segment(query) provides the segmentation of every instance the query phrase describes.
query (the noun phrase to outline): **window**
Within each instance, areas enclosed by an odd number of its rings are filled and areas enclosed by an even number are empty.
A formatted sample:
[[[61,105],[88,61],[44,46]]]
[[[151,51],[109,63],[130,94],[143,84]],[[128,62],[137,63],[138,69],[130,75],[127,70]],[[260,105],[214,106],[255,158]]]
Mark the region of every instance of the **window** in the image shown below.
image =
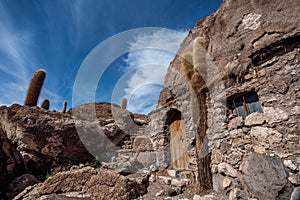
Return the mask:
[[[248,115],[254,112],[258,112],[263,113],[262,108],[257,95],[255,92],[250,92],[252,93],[241,94],[243,95],[237,95],[231,98],[232,99],[228,101],[229,103],[229,110],[230,114],[233,114],[241,116],[242,116],[244,120]]]

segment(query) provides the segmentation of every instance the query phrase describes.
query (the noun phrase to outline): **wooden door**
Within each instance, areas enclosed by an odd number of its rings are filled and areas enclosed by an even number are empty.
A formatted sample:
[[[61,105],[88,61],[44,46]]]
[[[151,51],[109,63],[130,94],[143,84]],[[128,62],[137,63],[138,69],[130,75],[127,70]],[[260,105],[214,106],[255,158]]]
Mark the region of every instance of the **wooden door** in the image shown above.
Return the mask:
[[[170,144],[171,160],[171,164],[173,169],[188,169],[188,157],[187,153],[186,134],[185,130],[184,121],[182,120],[175,120],[170,126]]]

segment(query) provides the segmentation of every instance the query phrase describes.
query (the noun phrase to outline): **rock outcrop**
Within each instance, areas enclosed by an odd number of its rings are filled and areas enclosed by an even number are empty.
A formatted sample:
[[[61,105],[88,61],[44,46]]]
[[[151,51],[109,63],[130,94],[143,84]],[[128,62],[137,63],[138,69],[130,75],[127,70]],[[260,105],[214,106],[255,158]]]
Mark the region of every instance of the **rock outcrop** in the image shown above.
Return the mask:
[[[34,199],[38,200],[47,199],[84,199],[88,200],[93,199],[101,200],[108,199],[116,199],[120,200],[127,199],[135,199],[147,192],[148,180],[147,175],[141,175],[137,178],[131,177],[125,177],[114,172],[109,171],[97,170],[91,167],[85,167],[80,169],[72,169],[69,171],[58,173],[48,179],[44,182],[28,188],[14,198],[14,200],[29,200]]]
[[[292,189],[300,184],[299,180],[300,154],[299,148],[300,142],[299,129],[300,106],[299,102],[300,86],[300,62],[300,18],[298,14],[300,10],[300,2],[291,0],[283,1],[259,1],[245,0],[239,1],[225,0],[216,13],[199,21],[183,42],[176,56],[170,65],[158,103],[157,110],[165,109],[165,113],[172,109],[176,109],[181,113],[186,124],[192,124],[186,128],[188,140],[193,140],[199,145],[196,152],[200,152],[197,156],[197,167],[199,171],[200,184],[206,183],[200,179],[205,176],[207,181],[211,176],[205,172],[211,171],[213,189],[220,193],[227,194],[229,199],[246,199],[250,198],[267,199],[289,199]],[[181,61],[186,53],[195,54],[195,42],[200,38],[205,44],[203,49],[206,65],[206,74],[202,74],[202,79],[197,86],[186,79],[182,70]],[[253,162],[253,166],[245,169],[245,163],[249,164]],[[196,126],[196,131],[192,134],[191,126]],[[268,177],[267,182],[263,181],[263,177]],[[266,192],[269,196],[264,196]]]
[[[95,104],[85,104],[73,109],[71,112],[76,112],[80,115],[75,114],[54,112],[36,107],[21,106],[16,104],[9,107],[0,107],[0,159],[1,157],[0,177],[1,185],[0,192],[4,193],[8,192],[7,197],[13,196],[28,186],[40,181],[44,181],[47,173],[56,167],[67,170],[73,165],[90,161],[97,155],[101,161],[110,161],[111,157],[116,156],[123,143],[124,138],[128,136],[129,130],[133,131],[132,127],[137,127],[141,126],[147,122],[147,117],[143,115],[135,115],[115,105],[107,103],[97,103]],[[93,119],[89,118],[93,110],[97,117]],[[28,178],[31,174],[38,179]],[[22,180],[24,184],[16,184]],[[86,111],[81,113],[82,109]],[[24,174],[28,174],[25,178]]]
[[[136,198],[149,199],[178,195],[184,198],[205,199],[256,199],[260,200],[299,199],[300,171],[300,137],[299,133],[300,101],[300,2],[292,0],[280,1],[224,0],[219,10],[215,13],[199,21],[183,42],[166,75],[164,87],[159,98],[157,108],[147,116],[134,114],[113,104],[103,103],[91,103],[82,105],[66,113],[51,112],[40,108],[15,105],[8,107],[0,107],[0,169],[1,193],[9,192],[8,197],[11,198],[22,190],[14,199],[132,199]],[[185,52],[193,56],[190,60],[193,72],[186,81],[181,65]],[[102,167],[97,169],[71,166],[91,160],[97,156],[102,160]],[[214,190],[211,194],[203,196],[187,194],[189,184],[194,186],[199,193]],[[45,180],[45,174],[55,166],[65,166],[62,171]],[[147,187],[154,190],[147,193]],[[20,179],[24,184],[19,185]]]

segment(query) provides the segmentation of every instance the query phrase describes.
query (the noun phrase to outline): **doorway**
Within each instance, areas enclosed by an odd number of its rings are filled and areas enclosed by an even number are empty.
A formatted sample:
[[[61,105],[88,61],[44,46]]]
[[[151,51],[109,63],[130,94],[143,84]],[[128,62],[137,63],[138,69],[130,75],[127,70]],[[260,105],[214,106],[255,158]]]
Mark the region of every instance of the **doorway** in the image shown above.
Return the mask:
[[[171,109],[167,114],[168,117],[166,122],[169,127],[170,141],[170,153],[171,161],[170,159],[171,167],[172,169],[181,170],[189,169],[188,168],[188,158],[187,149],[186,134],[184,120],[181,119],[181,112],[175,109]]]

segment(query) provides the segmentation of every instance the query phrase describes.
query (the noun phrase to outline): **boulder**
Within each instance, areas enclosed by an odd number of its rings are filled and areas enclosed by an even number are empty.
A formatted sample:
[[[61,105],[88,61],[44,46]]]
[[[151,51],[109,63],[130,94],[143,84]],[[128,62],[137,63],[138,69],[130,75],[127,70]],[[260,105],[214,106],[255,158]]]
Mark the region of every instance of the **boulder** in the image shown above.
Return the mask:
[[[9,184],[7,192],[7,197],[10,198],[14,197],[15,196],[22,191],[27,187],[35,184],[40,182],[37,178],[30,174],[23,174],[15,179]]]
[[[16,146],[12,144],[5,134],[2,128],[0,126],[0,181],[1,185],[0,190],[0,194],[5,193],[8,185],[12,180],[26,171],[21,154],[17,151]]]
[[[99,200],[103,199],[114,199],[127,200],[134,199],[146,193],[148,184],[148,179],[147,175],[141,175],[137,178],[126,177],[111,171],[96,170],[96,169],[89,167],[85,167],[81,169],[76,169],[68,171],[58,173],[51,177],[46,180],[45,182],[37,184],[35,186],[28,188],[14,198],[14,200],[21,200],[42,199],[41,197],[45,196],[48,198],[52,196],[59,195],[61,198],[66,197],[66,198],[71,197],[74,199],[82,197],[87,197],[85,199],[95,199]]]
[[[255,153],[250,153],[249,155],[245,156],[241,164],[242,178],[246,185],[249,191],[260,199],[275,199],[278,197],[279,193],[283,193],[285,188],[288,184],[287,174],[284,166],[281,160],[278,158]]]
[[[249,126],[260,125],[264,124],[265,122],[266,121],[263,113],[255,112],[253,113],[252,113],[246,117],[245,122],[245,126]]]
[[[74,119],[69,115],[56,112],[53,112],[35,107],[22,106],[15,104],[9,107],[0,107],[0,128],[5,131],[7,137],[18,150],[18,152],[22,155],[22,159],[27,170],[29,172],[36,176],[45,175],[52,168],[54,163],[64,165],[68,165],[71,163],[85,162],[92,159],[93,157],[85,147],[81,141],[76,129]]]

